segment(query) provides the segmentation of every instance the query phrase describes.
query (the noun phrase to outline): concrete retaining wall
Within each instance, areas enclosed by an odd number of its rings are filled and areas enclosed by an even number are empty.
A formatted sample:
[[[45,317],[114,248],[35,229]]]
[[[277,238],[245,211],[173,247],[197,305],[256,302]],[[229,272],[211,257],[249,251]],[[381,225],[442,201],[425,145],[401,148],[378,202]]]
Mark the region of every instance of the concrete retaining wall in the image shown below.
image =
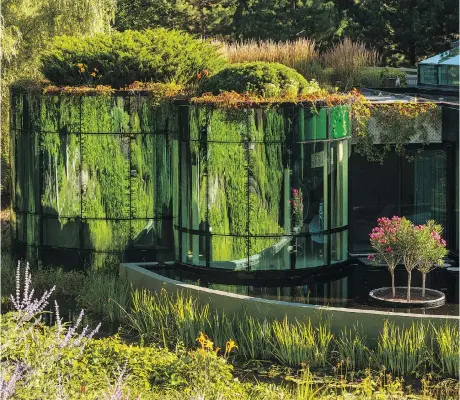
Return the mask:
[[[187,284],[168,278],[147,270],[143,266],[151,265],[150,263],[120,264],[120,277],[126,279],[137,288],[145,288],[157,292],[164,289],[173,295],[179,291],[189,293],[197,298],[202,305],[209,303],[214,309],[222,311],[231,316],[245,309],[254,317],[272,319],[282,319],[287,316],[289,320],[312,321],[313,325],[317,324],[320,318],[327,318],[330,322],[332,332],[337,335],[346,325],[349,329],[354,325],[358,325],[367,337],[370,345],[373,345],[386,319],[400,326],[408,327],[414,322],[422,321],[437,326],[445,323],[459,326],[460,318],[455,316],[446,316],[415,314],[344,308],[339,308],[295,303],[257,298]]]

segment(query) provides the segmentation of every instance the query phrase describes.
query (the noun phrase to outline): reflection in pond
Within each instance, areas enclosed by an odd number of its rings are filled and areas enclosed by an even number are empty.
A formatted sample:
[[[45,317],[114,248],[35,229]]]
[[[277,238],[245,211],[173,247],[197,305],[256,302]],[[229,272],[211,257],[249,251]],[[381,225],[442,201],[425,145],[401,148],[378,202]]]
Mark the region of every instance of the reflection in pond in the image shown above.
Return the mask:
[[[341,276],[333,275],[322,272],[302,278],[298,277],[272,280],[254,279],[241,280],[241,284],[230,284],[224,283],[225,279],[215,274],[207,274],[202,270],[195,272],[180,268],[180,266],[160,267],[149,267],[150,270],[166,277],[190,284],[233,293],[266,299],[324,306],[368,309],[419,314],[454,315],[459,315],[458,295],[459,289],[450,272],[445,269],[439,269],[432,272],[426,285],[434,289],[440,290],[446,294],[446,304],[436,308],[388,308],[369,303],[368,296],[370,290],[380,287],[390,285],[390,276],[385,269],[373,268],[357,263],[345,268]],[[396,270],[396,285],[404,285],[407,273],[403,270]],[[420,284],[418,275],[413,276],[414,287]]]

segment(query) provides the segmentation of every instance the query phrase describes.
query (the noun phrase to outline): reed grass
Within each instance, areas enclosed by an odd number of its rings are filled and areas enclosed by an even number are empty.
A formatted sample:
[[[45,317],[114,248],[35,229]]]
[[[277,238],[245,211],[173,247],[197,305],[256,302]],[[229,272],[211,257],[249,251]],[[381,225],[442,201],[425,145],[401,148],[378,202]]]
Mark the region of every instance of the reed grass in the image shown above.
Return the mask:
[[[200,332],[205,332],[207,327],[209,326],[209,305],[207,304],[202,307],[198,304],[197,300],[191,296],[183,293],[178,293],[177,297],[174,299],[169,298],[169,304],[168,308],[172,311],[172,318],[171,322],[172,326],[170,330],[175,332],[177,337],[183,342],[186,347],[190,348],[196,346],[196,339],[200,334]]]
[[[372,354],[366,343],[366,336],[361,332],[357,326],[353,326],[351,330],[346,327],[341,331],[335,341],[336,347],[337,349],[338,361],[345,360],[351,370],[363,370],[370,367],[370,361]]]
[[[412,324],[409,328],[400,327],[388,321],[384,323],[375,348],[368,348],[367,339],[358,327],[346,328],[336,336],[332,335],[329,322],[320,316],[318,323],[296,321],[259,319],[244,311],[230,318],[222,312],[213,309],[208,305],[202,306],[187,293],[180,293],[176,296],[171,296],[164,290],[159,293],[152,293],[143,289],[133,291],[132,296],[131,308],[125,320],[128,327],[136,331],[143,342],[153,342],[172,349],[180,343],[189,348],[196,347],[196,339],[203,331],[213,342],[213,346],[223,348],[227,340],[234,339],[238,346],[236,355],[247,360],[272,360],[289,367],[297,367],[304,365],[315,368],[325,368],[337,361],[346,367],[349,372],[372,368],[378,370],[382,368],[398,376],[413,375],[421,375],[428,372],[438,372],[451,377],[458,376],[459,329],[448,325],[435,329],[423,323]]]
[[[421,323],[414,323],[408,328],[402,328],[392,323],[386,321],[378,339],[375,355],[377,366],[384,366],[387,370],[399,375],[418,375],[427,371],[429,365],[429,361],[433,359],[434,355],[432,353],[428,338],[428,325]]]
[[[222,43],[221,51],[224,56],[230,63],[251,62],[255,61],[276,62],[283,64],[301,71],[307,67],[309,62],[318,59],[319,55],[316,49],[316,42],[312,39],[304,38],[300,38],[294,41],[287,41],[277,42],[270,39],[263,41],[257,41],[253,39],[231,43]]]
[[[253,39],[231,43],[219,42],[221,54],[231,63],[251,62],[256,61],[277,62],[295,69],[309,80],[314,79],[326,86],[340,82],[343,89],[348,89],[360,83],[361,75],[366,67],[373,67],[379,64],[381,59],[377,51],[367,47],[362,43],[346,39],[322,53],[318,52],[316,42],[312,39],[300,38],[295,40],[276,42],[272,40],[258,41]]]
[[[380,57],[377,51],[366,47],[362,42],[354,42],[350,39],[346,38],[341,42],[328,50],[321,55],[323,65],[327,68],[331,68],[334,72],[336,79],[342,82],[342,84],[346,90],[350,88],[359,81],[359,74],[367,67],[377,66],[380,61]]]
[[[271,355],[270,346],[272,335],[272,326],[265,318],[262,322],[256,319],[251,315],[245,312],[241,318],[235,318],[234,322],[235,324],[236,339],[239,346],[239,353],[243,355],[245,359],[257,360],[264,359],[269,359]]]
[[[435,342],[435,352],[437,365],[440,371],[443,376],[459,377],[460,361],[460,338],[458,326],[454,326],[445,324],[439,327],[433,327]]]
[[[103,321],[114,322],[120,321],[125,315],[122,309],[128,309],[131,301],[131,285],[126,281],[120,279],[115,275],[94,271],[90,271],[84,279],[78,282],[74,280],[73,283],[77,288],[79,293],[77,297],[77,301],[81,307],[102,317]]]
[[[286,318],[281,321],[273,320],[272,329],[272,337],[271,344],[273,357],[281,363],[288,366],[297,367],[304,363],[314,367],[325,367],[326,365],[330,347],[333,336],[327,324],[322,324],[314,328],[310,320],[307,324],[298,321],[290,324]]]

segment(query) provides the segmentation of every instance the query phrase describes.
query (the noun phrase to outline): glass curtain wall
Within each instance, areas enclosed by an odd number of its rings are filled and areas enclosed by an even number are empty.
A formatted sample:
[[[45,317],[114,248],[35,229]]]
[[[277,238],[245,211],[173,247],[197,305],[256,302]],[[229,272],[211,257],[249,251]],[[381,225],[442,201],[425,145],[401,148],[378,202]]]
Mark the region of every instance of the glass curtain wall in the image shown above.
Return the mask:
[[[178,183],[179,200],[177,204],[177,235],[180,247],[176,253],[177,260],[188,265],[236,270],[288,270],[315,267],[347,260],[349,122],[347,108],[313,110],[309,108],[293,107],[224,110],[201,106],[197,107],[182,106],[180,113],[179,161],[177,173],[173,173]]]
[[[150,251],[149,260],[156,259],[152,252],[172,249],[171,159],[172,155],[170,135],[177,128],[177,117],[173,107],[165,105],[159,106],[146,96],[119,96],[31,95],[16,92],[12,99],[12,149],[14,157],[13,168],[13,220],[15,224],[14,235],[17,242],[26,245],[30,259],[39,258],[46,262],[48,253],[54,257],[52,262],[69,266],[70,258],[81,265],[83,259],[96,268],[105,268],[108,263],[115,266],[127,254],[140,261],[144,251]],[[74,251],[73,257],[61,252],[60,259],[55,256],[60,251]]]

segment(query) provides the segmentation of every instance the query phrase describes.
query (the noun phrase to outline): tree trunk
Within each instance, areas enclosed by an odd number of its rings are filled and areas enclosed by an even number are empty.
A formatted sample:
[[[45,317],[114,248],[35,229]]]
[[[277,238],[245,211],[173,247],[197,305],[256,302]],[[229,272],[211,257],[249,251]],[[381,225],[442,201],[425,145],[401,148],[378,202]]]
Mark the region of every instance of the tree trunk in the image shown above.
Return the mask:
[[[426,273],[423,273],[422,271],[422,298],[425,298],[425,293],[426,277]]]
[[[411,271],[408,271],[408,279],[407,296],[407,300],[408,302],[410,301],[410,297],[411,281]]]
[[[392,287],[392,296],[394,299],[395,295],[395,271],[393,271],[395,270],[391,271]]]

